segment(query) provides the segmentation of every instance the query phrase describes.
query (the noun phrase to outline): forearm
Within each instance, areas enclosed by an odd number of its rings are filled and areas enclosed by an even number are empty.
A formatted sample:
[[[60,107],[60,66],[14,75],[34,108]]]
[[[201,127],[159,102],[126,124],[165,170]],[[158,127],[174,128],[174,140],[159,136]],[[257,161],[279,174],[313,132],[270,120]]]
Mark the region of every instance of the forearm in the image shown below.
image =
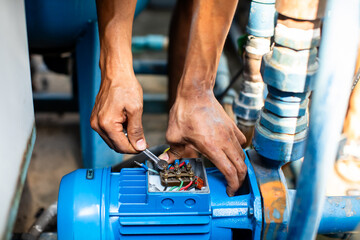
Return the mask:
[[[100,48],[100,67],[102,71],[102,80],[110,80],[110,81],[118,79],[120,74],[132,74],[133,72],[131,46],[131,42],[133,19],[136,6],[136,1],[132,0],[97,0],[97,9],[99,26]]]
[[[230,0],[226,1],[218,0],[206,0],[208,1],[195,0],[193,4],[194,16],[190,32],[190,36],[183,74],[178,89],[178,95],[194,94],[194,90],[199,93],[204,92],[211,92],[215,83],[216,71],[225,40],[231,24],[236,8],[238,0]]]

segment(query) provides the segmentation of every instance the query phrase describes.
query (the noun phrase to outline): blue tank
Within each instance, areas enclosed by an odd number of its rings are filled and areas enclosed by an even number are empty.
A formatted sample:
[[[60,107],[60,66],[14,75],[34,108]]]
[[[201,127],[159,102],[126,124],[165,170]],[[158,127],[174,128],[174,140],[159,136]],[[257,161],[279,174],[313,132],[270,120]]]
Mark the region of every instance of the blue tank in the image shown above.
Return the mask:
[[[28,39],[30,48],[37,49],[67,49],[75,46],[76,41],[85,29],[88,22],[96,21],[97,17],[95,0],[25,0],[26,18],[27,23]],[[138,0],[137,3],[135,15],[136,16],[144,9],[148,1],[149,0]]]

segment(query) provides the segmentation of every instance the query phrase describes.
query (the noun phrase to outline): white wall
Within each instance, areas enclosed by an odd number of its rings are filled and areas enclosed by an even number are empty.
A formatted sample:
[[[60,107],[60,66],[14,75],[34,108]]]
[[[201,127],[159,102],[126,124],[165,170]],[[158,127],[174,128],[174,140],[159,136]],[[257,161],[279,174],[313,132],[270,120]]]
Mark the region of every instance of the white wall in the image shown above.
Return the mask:
[[[0,0],[0,207],[0,239],[9,239],[9,231],[16,215],[17,208],[16,206],[19,200],[27,168],[32,147],[27,144],[35,139],[32,134],[34,123],[34,117],[31,88],[30,73],[25,17],[24,0]]]

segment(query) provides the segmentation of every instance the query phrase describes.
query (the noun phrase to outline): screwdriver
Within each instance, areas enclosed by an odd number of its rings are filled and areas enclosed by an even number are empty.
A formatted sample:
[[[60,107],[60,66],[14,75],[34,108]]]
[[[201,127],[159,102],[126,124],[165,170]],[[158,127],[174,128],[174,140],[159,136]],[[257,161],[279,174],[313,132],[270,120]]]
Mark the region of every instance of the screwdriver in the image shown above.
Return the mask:
[[[158,169],[162,170],[166,169],[168,165],[167,161],[163,160],[159,158],[148,149],[145,149],[143,152],[155,163]]]
[[[156,165],[156,166],[159,170],[163,170],[167,168],[168,166],[168,165],[167,161],[160,159],[148,149],[146,149],[143,151]],[[128,136],[127,131],[125,127],[123,131],[125,135],[127,138]]]

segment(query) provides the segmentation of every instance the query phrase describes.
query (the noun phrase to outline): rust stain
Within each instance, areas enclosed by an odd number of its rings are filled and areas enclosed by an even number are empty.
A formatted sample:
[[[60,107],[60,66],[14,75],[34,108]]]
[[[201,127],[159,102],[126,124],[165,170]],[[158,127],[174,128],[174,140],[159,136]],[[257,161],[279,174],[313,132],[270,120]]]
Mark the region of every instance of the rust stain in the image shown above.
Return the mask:
[[[260,187],[263,198],[264,206],[264,213],[266,221],[267,222],[282,223],[285,209],[286,207],[286,191],[285,187],[282,182],[278,181],[273,181],[261,185]]]

